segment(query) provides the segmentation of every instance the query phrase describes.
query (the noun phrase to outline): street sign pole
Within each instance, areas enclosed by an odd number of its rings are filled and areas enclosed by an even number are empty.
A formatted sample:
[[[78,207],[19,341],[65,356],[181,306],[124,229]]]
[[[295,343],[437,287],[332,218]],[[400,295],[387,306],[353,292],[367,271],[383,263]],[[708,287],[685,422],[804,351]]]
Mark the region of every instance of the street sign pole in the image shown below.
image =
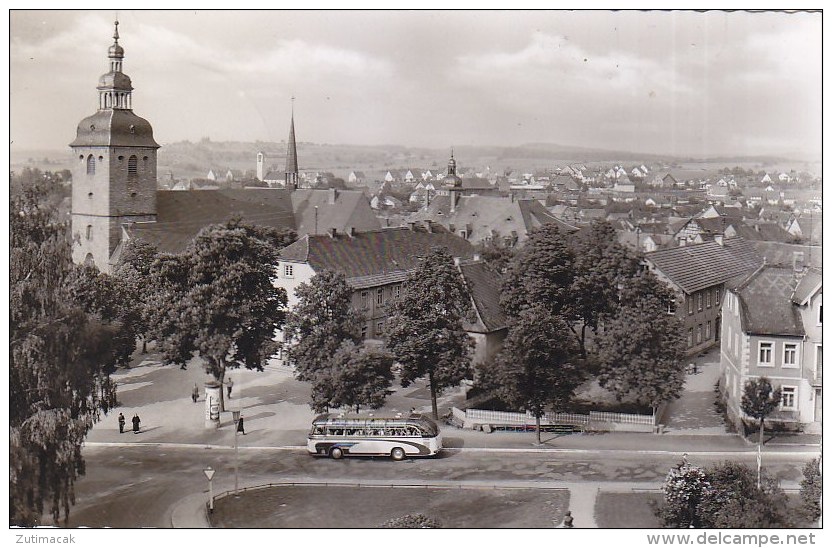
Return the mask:
[[[203,470],[205,475],[208,480],[209,486],[209,513],[213,513],[214,507],[214,501],[212,483],[212,479],[215,473],[212,467],[209,466]]]

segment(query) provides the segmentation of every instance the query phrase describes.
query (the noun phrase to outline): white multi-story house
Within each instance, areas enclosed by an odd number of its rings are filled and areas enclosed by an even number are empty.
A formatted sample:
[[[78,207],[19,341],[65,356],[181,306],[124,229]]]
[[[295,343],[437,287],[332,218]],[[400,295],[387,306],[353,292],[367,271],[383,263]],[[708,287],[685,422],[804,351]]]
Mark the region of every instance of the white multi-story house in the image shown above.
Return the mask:
[[[764,377],[768,378],[774,387],[781,389],[782,399],[778,410],[766,419],[771,422],[781,423],[808,431],[820,431],[822,422],[822,278],[821,271],[813,269],[804,270],[796,260],[794,267],[764,265],[726,293],[722,308],[721,364],[722,374],[720,388],[725,398],[729,415],[739,425],[744,417],[741,406],[743,390],[747,381]]]

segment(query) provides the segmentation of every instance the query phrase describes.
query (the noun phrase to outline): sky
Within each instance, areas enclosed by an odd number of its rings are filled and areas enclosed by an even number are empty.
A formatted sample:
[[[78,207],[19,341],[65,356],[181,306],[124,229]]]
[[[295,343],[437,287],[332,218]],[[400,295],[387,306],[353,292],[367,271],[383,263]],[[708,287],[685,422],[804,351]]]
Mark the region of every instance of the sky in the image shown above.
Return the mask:
[[[688,156],[775,155],[815,159],[821,156],[821,15],[808,13],[581,11],[201,11],[120,10],[119,31],[125,52],[124,71],[133,79],[133,111],[151,122],[159,144],[186,140],[280,141],[287,139],[293,96],[297,139],[304,142],[365,145],[397,145],[438,148],[467,145],[517,146],[528,142]],[[20,11],[10,13],[10,135],[13,149],[63,149],[73,140],[77,123],[97,109],[97,80],[107,69],[107,49],[112,43],[114,11]]]

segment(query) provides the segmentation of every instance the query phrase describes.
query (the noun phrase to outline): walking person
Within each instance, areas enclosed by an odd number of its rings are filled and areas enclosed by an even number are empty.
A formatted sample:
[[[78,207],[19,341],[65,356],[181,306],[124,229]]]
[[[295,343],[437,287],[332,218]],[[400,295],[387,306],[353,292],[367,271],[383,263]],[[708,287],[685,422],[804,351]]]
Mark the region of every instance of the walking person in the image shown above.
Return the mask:
[[[233,385],[233,381],[230,376],[229,376],[226,383],[227,385],[227,396],[230,400],[232,391]]]
[[[244,436],[246,433],[244,427],[244,418],[241,412],[238,419],[237,427],[237,431],[238,433],[242,433]]]
[[[192,392],[192,399],[194,403],[197,403],[199,396],[199,389],[197,383],[195,383]]]
[[[138,434],[140,429],[140,422],[141,422],[139,417],[138,414],[134,414],[134,416],[132,419],[133,430],[134,434]]]
[[[124,432],[124,428],[126,420],[123,414],[123,413],[120,412],[118,416],[118,420],[119,430],[120,434]]]
[[[573,522],[573,518],[571,514],[571,511],[567,511],[564,518],[563,523],[563,527],[566,528],[572,528],[574,527]]]

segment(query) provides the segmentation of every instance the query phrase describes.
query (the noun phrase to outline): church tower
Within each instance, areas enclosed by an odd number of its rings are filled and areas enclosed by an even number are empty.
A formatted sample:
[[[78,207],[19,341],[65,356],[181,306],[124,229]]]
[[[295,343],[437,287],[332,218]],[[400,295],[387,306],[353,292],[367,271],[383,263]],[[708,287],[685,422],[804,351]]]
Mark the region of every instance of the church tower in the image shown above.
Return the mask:
[[[256,167],[257,179],[262,182],[266,173],[265,170],[265,155],[262,151],[258,153],[256,159]]]
[[[292,108],[291,122],[285,167],[285,188],[293,190],[298,188],[298,167],[297,152],[295,136],[294,122],[293,107]],[[294,102],[294,97],[292,99]]]
[[[100,77],[98,87],[99,102],[97,112],[81,121],[78,126],[76,139],[70,144],[74,154],[72,193],[72,212],[73,258],[75,262],[95,265],[100,271],[109,273],[112,267],[111,258],[121,239],[123,225],[132,221],[156,221],[157,162],[157,150],[160,146],[154,141],[151,124],[132,112],[132,80],[122,72],[124,49],[119,44],[118,21],[115,21],[114,44],[108,49],[109,71]]]

